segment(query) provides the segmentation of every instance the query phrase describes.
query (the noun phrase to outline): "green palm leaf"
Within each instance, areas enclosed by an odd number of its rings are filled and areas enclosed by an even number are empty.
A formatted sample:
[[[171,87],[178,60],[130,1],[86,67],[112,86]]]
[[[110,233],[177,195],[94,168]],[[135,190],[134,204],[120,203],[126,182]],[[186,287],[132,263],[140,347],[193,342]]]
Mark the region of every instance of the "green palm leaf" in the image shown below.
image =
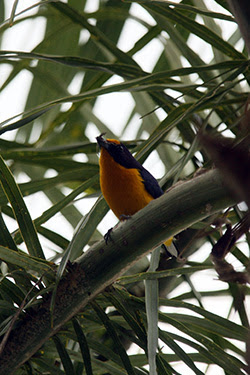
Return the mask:
[[[244,145],[248,145],[249,60],[247,56],[248,42],[241,35],[246,35],[245,12],[236,0],[234,5],[241,14],[233,14],[227,2],[219,0],[214,8],[206,1],[125,1],[105,0],[100,2],[67,0],[68,2],[44,0],[23,9],[18,1],[0,1],[0,102],[10,103],[10,108],[1,105],[0,122],[0,271],[0,350],[1,354],[0,373],[30,374],[37,373],[89,375],[118,374],[205,374],[212,364],[220,374],[243,375],[249,362],[244,345],[249,339],[249,319],[248,315],[249,287],[230,278],[233,272],[249,277],[249,233],[242,236],[220,262],[229,281],[221,282],[210,256],[212,246],[218,242],[230,225],[236,228],[248,208],[227,191],[227,178],[223,179],[217,170],[201,174],[200,169],[214,169],[214,158],[207,151],[199,134],[222,138],[226,145],[233,141],[232,153],[239,148],[240,160],[234,157],[236,175],[249,161]],[[106,243],[102,237],[115,223],[100,192],[99,179],[98,152],[95,137],[102,133],[109,138],[121,138],[132,152],[159,180],[165,194],[127,221],[114,227]],[[150,265],[150,252],[171,235],[176,235],[175,242],[179,255],[177,259],[171,259],[161,250],[158,263]],[[244,192],[248,189],[248,175],[230,177],[230,187],[244,181]]]

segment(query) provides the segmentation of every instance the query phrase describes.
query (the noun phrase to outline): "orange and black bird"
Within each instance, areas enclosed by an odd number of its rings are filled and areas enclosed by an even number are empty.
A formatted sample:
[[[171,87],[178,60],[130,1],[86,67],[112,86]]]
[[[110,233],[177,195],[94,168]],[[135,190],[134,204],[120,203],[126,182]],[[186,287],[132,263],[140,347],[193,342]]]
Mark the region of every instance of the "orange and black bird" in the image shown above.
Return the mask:
[[[128,217],[131,216],[144,207],[151,201],[159,197],[164,193],[157,181],[133,156],[124,144],[115,139],[104,139],[102,135],[101,135],[96,138],[99,146],[100,146],[100,157],[99,161],[100,167],[100,184],[103,195],[110,208],[118,218],[119,220],[123,220]],[[173,239],[170,239],[165,242],[166,247],[170,245]]]

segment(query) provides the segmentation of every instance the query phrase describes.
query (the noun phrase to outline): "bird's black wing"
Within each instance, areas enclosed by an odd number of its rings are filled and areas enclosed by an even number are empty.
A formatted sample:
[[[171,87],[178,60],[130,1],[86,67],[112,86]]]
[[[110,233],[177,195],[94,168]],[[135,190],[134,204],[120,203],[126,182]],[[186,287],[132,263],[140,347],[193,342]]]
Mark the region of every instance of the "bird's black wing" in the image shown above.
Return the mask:
[[[149,194],[155,199],[162,195],[164,193],[162,189],[160,187],[156,179],[152,176],[150,172],[149,172],[143,167],[139,169],[139,171],[146,189]]]

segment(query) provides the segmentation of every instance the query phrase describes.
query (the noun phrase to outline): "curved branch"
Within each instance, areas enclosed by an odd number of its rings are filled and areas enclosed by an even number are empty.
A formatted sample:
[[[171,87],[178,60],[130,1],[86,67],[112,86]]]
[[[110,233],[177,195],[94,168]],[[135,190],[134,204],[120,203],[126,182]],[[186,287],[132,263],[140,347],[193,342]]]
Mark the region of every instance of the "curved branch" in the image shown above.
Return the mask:
[[[228,2],[232,12],[233,13],[238,24],[242,35],[245,41],[248,52],[250,55],[250,12],[249,1],[247,0],[228,0]]]

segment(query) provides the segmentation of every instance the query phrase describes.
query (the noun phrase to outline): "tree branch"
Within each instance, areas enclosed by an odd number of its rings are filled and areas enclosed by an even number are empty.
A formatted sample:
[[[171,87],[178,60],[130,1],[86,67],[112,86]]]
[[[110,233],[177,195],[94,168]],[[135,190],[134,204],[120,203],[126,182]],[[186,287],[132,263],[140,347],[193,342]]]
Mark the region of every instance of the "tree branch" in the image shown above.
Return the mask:
[[[242,35],[245,41],[248,52],[250,55],[250,13],[249,0],[227,0],[231,9],[232,13],[233,13],[238,24]]]
[[[125,272],[130,266],[165,240],[193,224],[237,202],[224,187],[218,170],[211,170],[189,181],[181,183],[159,198],[155,200],[128,220],[122,223],[112,231],[110,240],[107,245],[104,240],[97,243],[93,246],[76,261],[66,275],[59,283],[53,316],[53,328],[51,324],[50,305],[51,293],[46,296],[43,301],[32,314],[27,313],[10,336],[0,360],[0,375],[11,374],[33,355],[36,351],[70,319],[86,306],[88,302]]]

